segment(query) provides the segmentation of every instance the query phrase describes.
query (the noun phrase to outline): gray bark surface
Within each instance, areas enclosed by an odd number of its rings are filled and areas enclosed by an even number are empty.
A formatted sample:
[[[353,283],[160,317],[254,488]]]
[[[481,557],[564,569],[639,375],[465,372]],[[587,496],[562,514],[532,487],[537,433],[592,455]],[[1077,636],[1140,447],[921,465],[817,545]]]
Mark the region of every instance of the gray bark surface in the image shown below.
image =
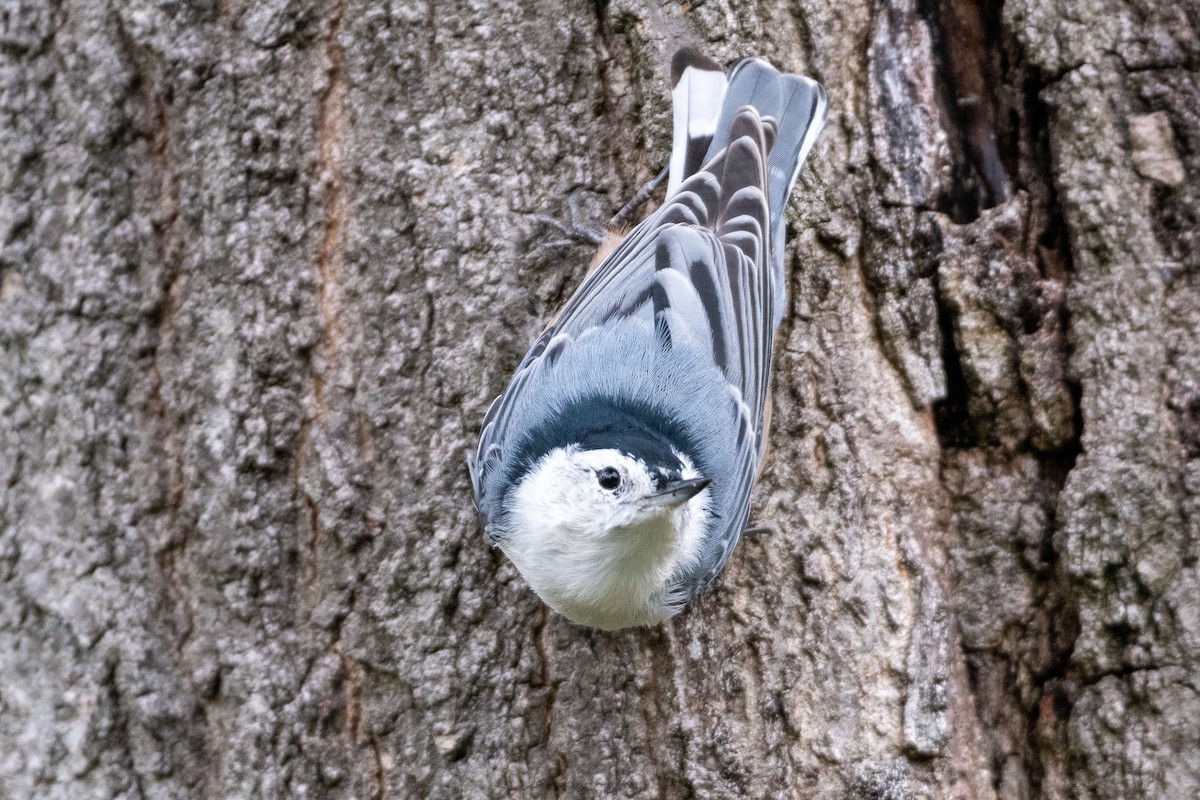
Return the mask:
[[[1182,798],[1200,797],[1200,5],[1191,0],[905,0],[472,2],[340,0],[3,0],[0,16],[0,798],[487,798],[491,797]],[[666,162],[670,139],[669,56],[687,42],[722,60],[759,53],[828,87],[832,113],[790,206],[791,306],[777,345],[772,448],[752,516],[775,531],[744,540],[719,582],[680,617],[659,628],[598,634],[550,615],[478,528],[464,463],[484,413],[543,324],[580,281],[591,252],[536,220],[538,214],[602,222]]]

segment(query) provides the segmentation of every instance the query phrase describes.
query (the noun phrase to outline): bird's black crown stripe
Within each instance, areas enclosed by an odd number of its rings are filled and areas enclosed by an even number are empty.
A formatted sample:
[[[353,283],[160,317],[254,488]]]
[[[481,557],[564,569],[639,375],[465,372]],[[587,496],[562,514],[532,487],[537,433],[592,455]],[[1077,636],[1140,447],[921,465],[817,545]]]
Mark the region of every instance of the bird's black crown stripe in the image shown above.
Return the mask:
[[[683,466],[673,448],[685,454],[703,473],[703,467],[698,461],[693,443],[684,426],[659,409],[645,403],[594,396],[589,396],[573,403],[542,425],[524,436],[507,464],[509,484],[547,453],[559,447],[575,444],[585,450],[614,449],[641,460],[649,466],[677,473]]]

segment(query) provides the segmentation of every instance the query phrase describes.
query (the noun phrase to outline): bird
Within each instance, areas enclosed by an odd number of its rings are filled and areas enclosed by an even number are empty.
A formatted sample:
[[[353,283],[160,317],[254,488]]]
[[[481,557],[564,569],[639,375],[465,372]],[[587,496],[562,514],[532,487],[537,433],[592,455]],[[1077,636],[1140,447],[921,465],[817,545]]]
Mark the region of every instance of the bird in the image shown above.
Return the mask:
[[[534,343],[483,419],[478,448],[467,461],[476,503],[488,539],[501,549],[545,605],[577,624],[606,631],[657,624],[677,614],[721,573],[747,525],[752,491],[765,449],[773,340],[786,306],[784,213],[799,172],[825,121],[828,105],[825,89],[811,78],[779,71],[761,57],[742,58],[729,69],[686,46],[672,58],[673,136],[665,201],[607,251]]]

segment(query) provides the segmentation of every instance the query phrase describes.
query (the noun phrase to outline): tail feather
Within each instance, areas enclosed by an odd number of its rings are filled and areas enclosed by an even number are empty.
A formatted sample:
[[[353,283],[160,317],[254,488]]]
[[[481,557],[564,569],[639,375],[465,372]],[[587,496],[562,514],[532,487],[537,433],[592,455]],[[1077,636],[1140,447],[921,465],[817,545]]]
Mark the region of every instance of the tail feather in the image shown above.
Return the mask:
[[[719,64],[689,48],[683,48],[676,53],[672,62],[673,83],[674,135],[667,194],[671,196],[683,181],[702,167],[707,160],[706,154],[710,151],[726,87],[726,72]]]
[[[823,126],[827,111],[827,101],[824,89],[815,81],[798,75],[781,73],[762,59],[748,58],[736,64],[730,73],[714,135],[704,158],[705,162],[714,157],[728,144],[730,125],[738,110],[746,106],[754,107],[761,118],[769,118],[775,123],[774,140],[767,160],[768,192],[772,218],[772,233],[780,227],[789,196],[804,160]]]
[[[753,107],[762,120],[768,155],[766,166],[768,197],[771,213],[772,241],[778,241],[786,205],[800,169],[824,124],[827,111],[826,93],[818,83],[806,77],[780,72],[760,58],[747,58],[739,62],[726,74],[717,63],[689,48],[683,48],[675,54],[672,64],[674,83],[673,96],[675,125],[667,197],[671,196],[685,180],[714,158],[738,136],[731,129],[739,109]]]
[[[786,287],[783,264],[785,230],[784,215],[789,197],[802,165],[826,120],[827,97],[823,87],[809,78],[780,72],[760,58],[745,58],[725,74],[716,63],[689,49],[680,50],[673,60],[675,128],[667,197],[671,197],[688,178],[714,159],[726,148],[737,148],[739,139],[746,134],[745,121],[739,122],[740,112],[750,107],[758,117],[766,147],[765,180],[757,184],[764,187],[769,211],[769,244],[775,289],[774,321],[777,326],[785,307]],[[728,181],[746,186],[747,176],[724,175],[720,178],[722,194],[729,190]],[[746,159],[733,159],[745,167]]]

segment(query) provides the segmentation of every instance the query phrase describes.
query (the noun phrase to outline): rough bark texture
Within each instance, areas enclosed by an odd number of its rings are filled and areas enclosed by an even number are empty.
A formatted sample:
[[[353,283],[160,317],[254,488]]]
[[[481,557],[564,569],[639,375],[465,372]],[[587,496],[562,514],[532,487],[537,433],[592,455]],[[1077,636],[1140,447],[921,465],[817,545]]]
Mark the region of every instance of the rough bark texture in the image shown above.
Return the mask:
[[[0,798],[433,797],[1193,798],[1200,794],[1200,11],[1195,0],[922,0],[414,2],[365,0],[4,0],[0,23]],[[681,617],[658,629],[595,634],[550,615],[478,529],[463,465],[483,414],[540,327],[579,281],[590,253],[536,220],[539,213],[601,222],[667,161],[670,115],[666,63],[681,42],[726,59],[756,52],[823,81],[833,110],[790,210],[791,308],[777,349],[772,447],[753,516],[776,531],[745,540],[718,584]]]

